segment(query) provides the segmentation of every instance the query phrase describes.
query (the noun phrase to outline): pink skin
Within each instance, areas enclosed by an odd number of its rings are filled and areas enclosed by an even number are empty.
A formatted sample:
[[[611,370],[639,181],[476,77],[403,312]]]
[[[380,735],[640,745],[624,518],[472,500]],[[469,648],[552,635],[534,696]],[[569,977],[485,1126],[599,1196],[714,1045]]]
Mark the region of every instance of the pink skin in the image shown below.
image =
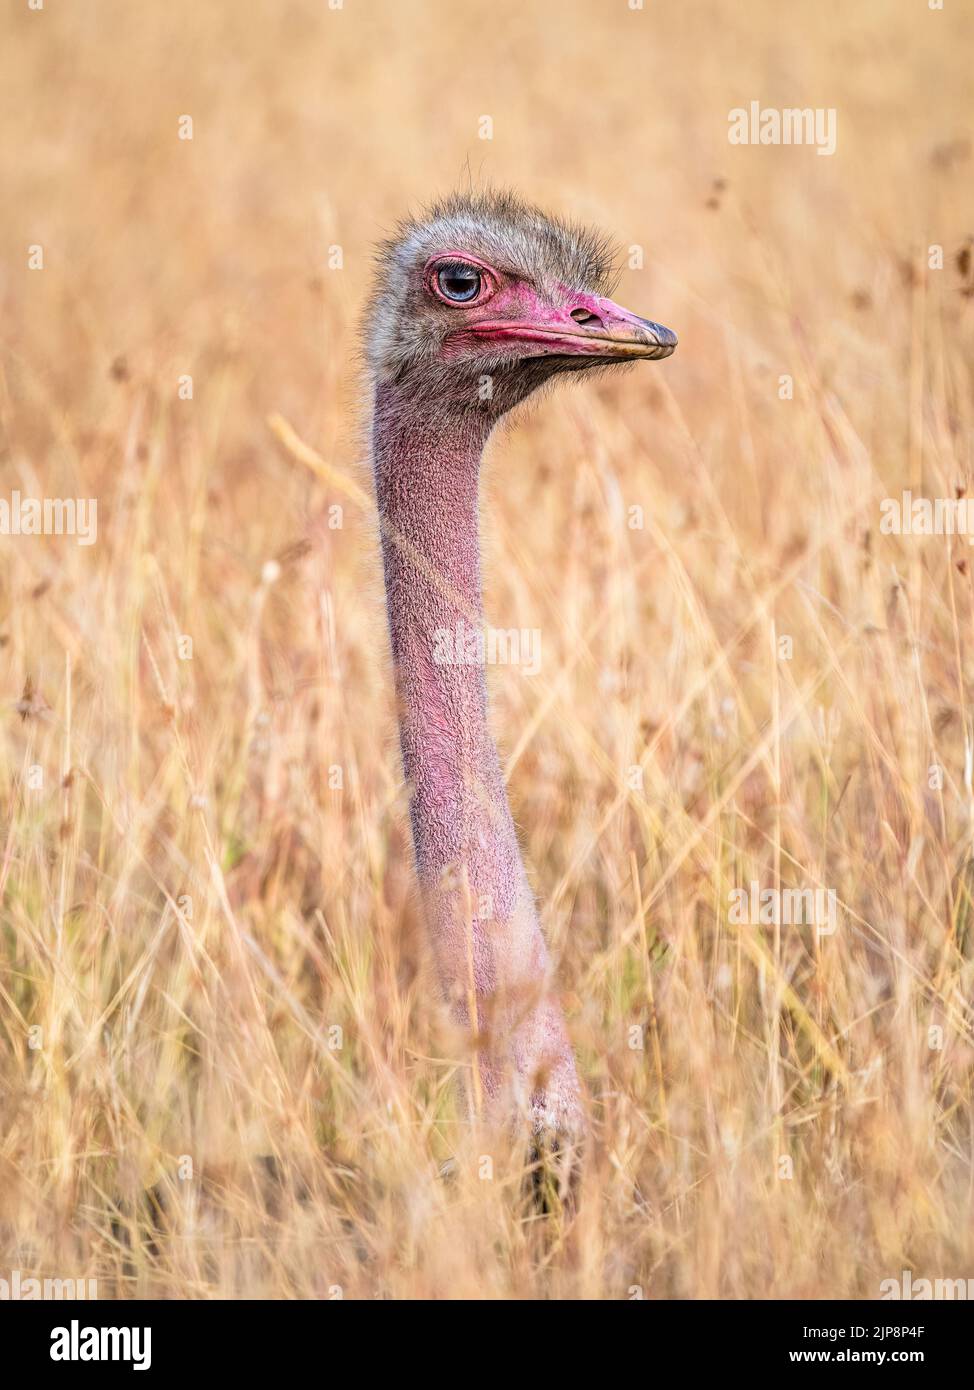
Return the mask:
[[[381,386],[377,392],[375,433],[377,494],[382,521],[385,574],[405,776],[411,785],[411,816],[419,876],[441,981],[458,1021],[469,1026],[471,995],[476,999],[477,1031],[483,1042],[479,1060],[479,1086],[489,1119],[518,1109],[529,1110],[533,1129],[574,1136],[581,1130],[581,1116],[574,1062],[557,1001],[551,996],[547,952],[521,859],[496,748],[488,727],[485,671],[478,665],[437,665],[432,656],[436,629],[483,628],[478,532],[478,479],[487,424],[444,440],[412,420],[394,386]]]
[[[605,356],[608,344],[612,358],[668,356],[678,343],[672,331],[638,316],[607,298],[557,285],[548,299],[522,280],[505,277],[478,258],[460,251],[453,253],[439,253],[428,262],[423,273],[428,291],[443,299],[436,287],[436,271],[444,264],[461,261],[478,266],[484,273],[484,286],[477,299],[463,303],[463,323],[445,340],[443,356],[447,359],[484,348],[532,345],[522,356],[563,355]],[[659,353],[647,352],[651,339],[658,340]]]
[[[481,665],[439,664],[433,658],[437,630],[484,628],[478,531],[478,500],[481,454],[496,417],[473,409],[431,418],[426,401],[395,379],[377,386],[373,427],[375,473],[404,771],[411,788],[411,817],[419,877],[442,986],[458,1022],[476,1032],[472,1094],[489,1120],[527,1113],[532,1130],[571,1143],[582,1137],[583,1119],[574,1058],[551,981],[548,954],[522,860],[488,716],[485,672]],[[461,260],[483,269],[483,289],[475,301],[451,305],[457,324],[445,331],[438,360],[448,363],[497,357],[499,347],[511,358],[557,355],[668,356],[676,337],[599,296],[558,287],[545,299],[525,282],[506,276],[464,250],[433,256],[423,270],[426,292],[441,300],[434,278],[441,263]]]

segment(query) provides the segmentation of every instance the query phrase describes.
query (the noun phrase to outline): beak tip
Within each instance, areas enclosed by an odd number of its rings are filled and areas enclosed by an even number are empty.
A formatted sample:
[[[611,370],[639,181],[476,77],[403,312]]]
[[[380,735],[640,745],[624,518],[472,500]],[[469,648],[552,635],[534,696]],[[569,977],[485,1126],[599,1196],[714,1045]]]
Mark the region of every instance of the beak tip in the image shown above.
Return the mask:
[[[658,357],[662,358],[671,355],[678,345],[678,335],[672,330],[660,324],[647,320],[643,320],[654,343],[659,349]]]

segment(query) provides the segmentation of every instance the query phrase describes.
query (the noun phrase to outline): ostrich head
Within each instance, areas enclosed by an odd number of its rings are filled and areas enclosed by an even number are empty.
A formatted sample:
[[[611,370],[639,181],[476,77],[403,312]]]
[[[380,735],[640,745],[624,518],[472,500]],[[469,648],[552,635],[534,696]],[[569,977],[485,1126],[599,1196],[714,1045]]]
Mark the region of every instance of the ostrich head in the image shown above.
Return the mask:
[[[379,251],[379,270],[367,335],[367,357],[376,383],[394,385],[397,396],[430,414],[445,412],[461,418],[473,411],[493,421],[557,374],[669,356],[677,345],[676,333],[619,306],[606,296],[613,277],[611,249],[600,235],[549,216],[505,193],[455,196],[433,206],[425,216],[403,223]]]

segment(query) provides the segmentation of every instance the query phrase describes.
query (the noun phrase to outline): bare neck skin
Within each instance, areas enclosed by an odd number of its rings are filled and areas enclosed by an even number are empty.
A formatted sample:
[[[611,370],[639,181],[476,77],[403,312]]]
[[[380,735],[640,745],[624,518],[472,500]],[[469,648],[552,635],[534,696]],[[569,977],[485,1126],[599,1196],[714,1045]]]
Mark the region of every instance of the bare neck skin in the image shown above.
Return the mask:
[[[501,1116],[513,1103],[529,1111],[534,1128],[576,1133],[579,1117],[574,1063],[558,1004],[551,995],[547,953],[521,858],[496,747],[489,730],[485,672],[481,663],[457,658],[455,635],[479,633],[484,627],[478,532],[478,501],[481,455],[494,420],[486,414],[436,415],[397,386],[384,384],[377,389],[373,427],[373,453],[404,773],[411,790],[411,820],[419,880],[442,986],[456,1018],[469,1028],[475,1023],[480,1051],[473,1061],[473,1103]]]

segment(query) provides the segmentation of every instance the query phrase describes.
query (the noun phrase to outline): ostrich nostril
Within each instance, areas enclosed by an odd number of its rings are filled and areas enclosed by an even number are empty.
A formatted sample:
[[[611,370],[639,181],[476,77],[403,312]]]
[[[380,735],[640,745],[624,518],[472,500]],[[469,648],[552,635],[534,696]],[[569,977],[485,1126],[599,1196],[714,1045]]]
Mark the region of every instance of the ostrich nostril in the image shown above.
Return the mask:
[[[570,312],[570,317],[576,322],[586,326],[603,327],[603,321],[599,316],[583,308],[578,308]]]

